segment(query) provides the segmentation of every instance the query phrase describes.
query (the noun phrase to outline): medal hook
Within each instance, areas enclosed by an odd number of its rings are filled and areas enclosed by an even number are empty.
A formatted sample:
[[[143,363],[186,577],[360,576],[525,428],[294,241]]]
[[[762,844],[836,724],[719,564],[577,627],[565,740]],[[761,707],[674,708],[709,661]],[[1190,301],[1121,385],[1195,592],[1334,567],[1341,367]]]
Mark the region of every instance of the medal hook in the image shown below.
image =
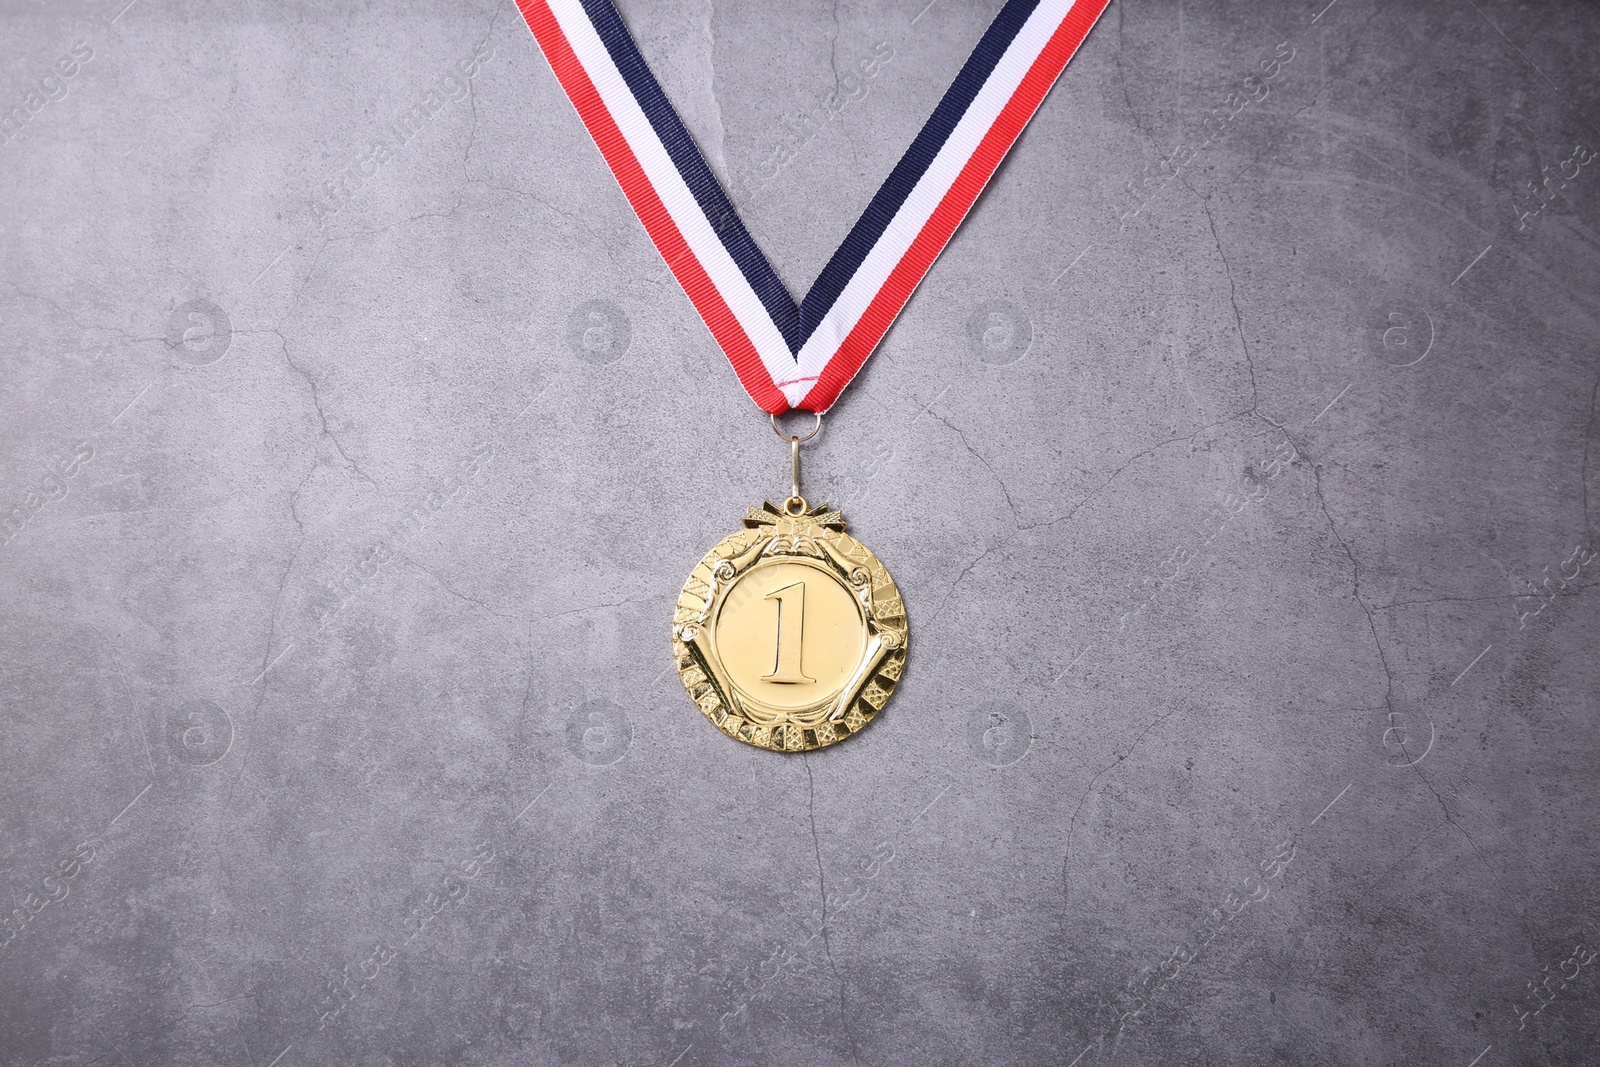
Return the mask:
[[[791,494],[783,506],[786,513],[792,516],[798,516],[808,511],[808,505],[800,491],[800,445],[814,438],[821,429],[822,415],[816,412],[814,426],[803,436],[785,433],[777,427],[775,414],[768,417],[775,433],[779,436],[788,440],[791,447]]]

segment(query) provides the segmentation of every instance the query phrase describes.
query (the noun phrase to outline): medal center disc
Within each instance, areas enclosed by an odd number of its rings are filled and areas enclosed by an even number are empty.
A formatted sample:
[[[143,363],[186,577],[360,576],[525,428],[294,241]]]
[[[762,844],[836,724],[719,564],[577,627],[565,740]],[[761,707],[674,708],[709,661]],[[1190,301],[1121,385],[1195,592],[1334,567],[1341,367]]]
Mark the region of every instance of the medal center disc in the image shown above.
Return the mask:
[[[851,590],[836,576],[822,566],[796,560],[775,560],[750,567],[726,593],[711,630],[718,656],[730,676],[729,680],[745,697],[773,709],[792,710],[812,707],[837,697],[851,679],[867,650],[868,632],[864,614]]]

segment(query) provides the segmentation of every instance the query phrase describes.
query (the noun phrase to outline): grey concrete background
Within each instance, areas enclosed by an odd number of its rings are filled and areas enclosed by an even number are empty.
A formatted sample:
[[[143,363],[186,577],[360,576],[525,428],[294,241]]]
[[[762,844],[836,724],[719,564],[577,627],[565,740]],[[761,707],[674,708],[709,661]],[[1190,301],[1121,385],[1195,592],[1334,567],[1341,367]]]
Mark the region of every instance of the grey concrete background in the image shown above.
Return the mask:
[[[0,148],[0,513],[0,869],[9,917],[0,951],[0,1062],[25,1065],[572,1064],[1579,1064],[1600,1062],[1596,755],[1597,387],[1600,13],[1583,3],[1116,2],[807,458],[808,495],[838,503],[905,592],[914,638],[908,673],[883,718],[855,741],[800,759],[735,745],[703,721],[668,668],[668,611],[689,566],[754,503],[785,491],[785,457],[642,232],[510,4],[10,0],[0,5],[0,103],[29,115]],[[624,1],[624,17],[780,273],[797,291],[810,283],[999,6],[987,0]],[[403,146],[388,123],[435,92],[433,112]],[[867,84],[843,73],[882,43],[893,55]],[[802,122],[838,88],[847,101],[815,130]]]

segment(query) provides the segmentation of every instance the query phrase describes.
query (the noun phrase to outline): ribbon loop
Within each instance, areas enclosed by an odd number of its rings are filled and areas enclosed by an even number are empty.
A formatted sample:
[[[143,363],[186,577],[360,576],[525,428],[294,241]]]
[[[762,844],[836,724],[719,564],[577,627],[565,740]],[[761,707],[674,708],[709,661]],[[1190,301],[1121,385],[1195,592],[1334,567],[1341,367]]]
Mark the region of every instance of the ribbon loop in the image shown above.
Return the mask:
[[[828,409],[869,358],[1110,0],[1007,0],[927,122],[801,302],[795,303],[750,235],[654,76],[610,0],[518,0],[518,6],[557,77],[652,240],[733,366],[744,388],[760,408],[775,415],[795,407],[821,414]]]

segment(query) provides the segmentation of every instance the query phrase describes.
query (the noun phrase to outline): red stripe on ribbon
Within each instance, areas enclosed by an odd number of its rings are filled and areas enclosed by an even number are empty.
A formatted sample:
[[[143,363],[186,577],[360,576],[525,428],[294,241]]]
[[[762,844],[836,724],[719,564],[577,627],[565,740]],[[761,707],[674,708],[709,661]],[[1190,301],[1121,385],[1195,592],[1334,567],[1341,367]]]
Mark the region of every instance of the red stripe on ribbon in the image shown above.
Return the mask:
[[[837,351],[824,366],[817,383],[798,406],[807,411],[826,412],[864,364],[969,211],[999,165],[1111,0],[1081,0],[1070,10],[925,225]]]
[[[681,233],[567,39],[547,0],[517,0],[518,6],[546,58],[657,249],[729,359],[748,394],[766,412],[778,414],[790,409],[786,398],[775,386],[756,348]]]

